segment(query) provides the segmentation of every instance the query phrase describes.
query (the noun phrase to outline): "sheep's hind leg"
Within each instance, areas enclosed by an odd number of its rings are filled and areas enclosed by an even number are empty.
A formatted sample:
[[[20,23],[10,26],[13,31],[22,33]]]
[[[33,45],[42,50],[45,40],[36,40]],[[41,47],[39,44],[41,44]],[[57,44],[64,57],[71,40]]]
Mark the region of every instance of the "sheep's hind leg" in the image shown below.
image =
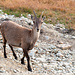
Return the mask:
[[[13,53],[13,55],[17,61],[17,57],[13,49],[13,48],[9,43],[9,46],[11,49]]]
[[[6,39],[4,39],[4,44],[3,42],[4,46],[3,44],[4,50],[4,58],[7,58],[6,51]]]

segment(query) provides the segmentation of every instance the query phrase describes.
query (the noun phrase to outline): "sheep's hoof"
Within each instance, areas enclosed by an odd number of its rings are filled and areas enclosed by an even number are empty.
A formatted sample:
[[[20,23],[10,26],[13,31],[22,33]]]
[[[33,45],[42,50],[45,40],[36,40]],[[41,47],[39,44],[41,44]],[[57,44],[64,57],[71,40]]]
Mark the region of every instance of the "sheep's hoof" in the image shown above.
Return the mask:
[[[14,58],[17,60],[17,57]]]
[[[7,56],[4,56],[4,58],[7,58]]]
[[[21,64],[25,65],[26,64],[22,61],[21,60]]]
[[[32,69],[30,68],[28,68],[28,71],[32,72]]]

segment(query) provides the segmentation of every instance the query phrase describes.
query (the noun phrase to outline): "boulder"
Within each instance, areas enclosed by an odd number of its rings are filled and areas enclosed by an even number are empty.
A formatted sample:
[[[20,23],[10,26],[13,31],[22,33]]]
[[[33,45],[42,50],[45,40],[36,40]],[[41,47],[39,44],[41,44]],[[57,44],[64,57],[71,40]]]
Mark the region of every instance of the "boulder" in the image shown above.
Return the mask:
[[[63,50],[70,49],[72,46],[69,44],[59,44],[55,46],[57,46],[57,47]]]

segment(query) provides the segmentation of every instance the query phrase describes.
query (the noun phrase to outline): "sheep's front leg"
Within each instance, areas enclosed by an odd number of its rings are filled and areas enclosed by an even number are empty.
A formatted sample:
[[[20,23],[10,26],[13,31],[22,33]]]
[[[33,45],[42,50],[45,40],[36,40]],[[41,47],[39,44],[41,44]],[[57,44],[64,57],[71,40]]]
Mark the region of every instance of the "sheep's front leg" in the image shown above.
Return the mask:
[[[33,72],[32,71],[30,64],[30,58],[27,51],[26,53],[27,63],[28,71],[29,71]]]
[[[27,65],[28,71],[29,71],[33,72],[32,71],[30,64],[30,58],[28,54],[28,51],[27,50],[23,50],[24,54],[22,59],[21,60],[21,64],[24,64],[24,58],[26,55],[27,61]]]

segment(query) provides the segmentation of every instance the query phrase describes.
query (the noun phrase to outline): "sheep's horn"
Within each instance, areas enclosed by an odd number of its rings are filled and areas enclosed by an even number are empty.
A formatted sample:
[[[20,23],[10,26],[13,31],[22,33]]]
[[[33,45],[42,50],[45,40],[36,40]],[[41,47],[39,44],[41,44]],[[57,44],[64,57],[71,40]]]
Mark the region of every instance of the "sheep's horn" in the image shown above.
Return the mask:
[[[44,10],[41,14],[40,18],[42,18],[42,17]]]
[[[33,10],[35,17],[37,17],[35,11]]]

